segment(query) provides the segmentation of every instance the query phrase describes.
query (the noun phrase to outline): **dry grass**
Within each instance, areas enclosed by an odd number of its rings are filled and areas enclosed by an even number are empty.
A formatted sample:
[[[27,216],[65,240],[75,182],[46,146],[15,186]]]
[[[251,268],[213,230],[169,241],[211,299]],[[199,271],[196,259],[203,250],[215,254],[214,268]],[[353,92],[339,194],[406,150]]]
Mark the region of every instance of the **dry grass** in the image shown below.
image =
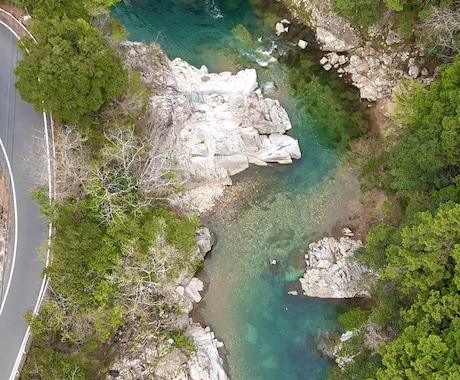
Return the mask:
[[[8,183],[7,178],[4,173],[2,169],[0,169],[0,289],[4,271],[8,269],[5,267],[7,250],[9,241],[9,234],[8,234],[11,216],[10,211],[10,199]]]

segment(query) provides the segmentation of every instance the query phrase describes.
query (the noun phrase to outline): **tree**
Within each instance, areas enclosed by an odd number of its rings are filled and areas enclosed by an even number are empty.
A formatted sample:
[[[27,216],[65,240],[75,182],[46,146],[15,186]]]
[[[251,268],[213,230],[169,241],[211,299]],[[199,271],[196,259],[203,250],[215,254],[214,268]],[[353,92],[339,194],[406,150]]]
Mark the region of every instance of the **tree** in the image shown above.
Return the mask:
[[[346,1],[348,0],[332,0],[332,7],[335,12],[342,16],[346,18],[354,25],[360,27],[367,27],[373,24],[378,20],[379,16],[380,1],[372,0]]]
[[[456,7],[452,8],[444,7],[432,7],[427,17],[424,19],[423,24],[424,35],[432,52],[444,58],[451,58],[459,53],[460,53],[460,8]]]
[[[88,22],[82,19],[75,20],[64,17],[61,21],[53,19],[33,22],[30,29],[38,41],[37,45],[28,37],[22,38],[20,46],[25,53],[24,58],[19,63],[15,71],[18,78],[16,85],[23,99],[33,104],[36,110],[52,113],[56,120],[74,124],[90,113],[98,110],[105,103],[121,95],[127,85],[127,75],[120,58],[115,56],[104,44],[100,35]]]
[[[119,2],[121,0],[15,0],[16,4],[23,7],[35,17],[44,19],[61,17],[66,16],[70,18],[81,18],[88,19],[91,11],[100,7],[107,8]]]

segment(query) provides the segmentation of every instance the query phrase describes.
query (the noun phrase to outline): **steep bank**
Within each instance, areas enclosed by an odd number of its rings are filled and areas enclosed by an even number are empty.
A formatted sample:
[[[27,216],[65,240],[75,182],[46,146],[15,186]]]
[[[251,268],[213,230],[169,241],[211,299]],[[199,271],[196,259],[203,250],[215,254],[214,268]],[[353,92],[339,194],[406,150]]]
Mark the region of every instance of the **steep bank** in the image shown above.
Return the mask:
[[[326,71],[335,70],[341,75],[346,76],[351,83],[360,90],[361,98],[373,101],[381,100],[390,96],[394,87],[403,80],[411,78],[417,78],[426,83],[430,83],[435,72],[426,66],[426,62],[424,46],[408,42],[398,35],[391,24],[369,27],[366,38],[345,19],[332,11],[331,0],[320,1],[314,0],[285,0],[284,2],[295,18],[300,22],[313,29],[321,48],[325,53],[320,62]]]

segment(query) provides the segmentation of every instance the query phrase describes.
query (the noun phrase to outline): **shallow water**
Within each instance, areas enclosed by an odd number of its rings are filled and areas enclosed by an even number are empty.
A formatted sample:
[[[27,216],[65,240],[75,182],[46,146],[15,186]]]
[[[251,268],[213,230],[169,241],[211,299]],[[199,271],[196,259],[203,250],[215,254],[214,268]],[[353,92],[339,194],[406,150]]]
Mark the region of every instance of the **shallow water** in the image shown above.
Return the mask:
[[[277,2],[261,0],[257,7],[247,0],[222,1],[218,0],[131,0],[132,7],[120,5],[114,8],[113,15],[122,19],[130,34],[129,39],[148,42],[157,41],[171,59],[178,56],[199,67],[205,63],[211,71],[233,70],[251,67],[257,68],[260,87],[270,96],[278,98],[288,111],[293,127],[290,134],[299,139],[303,157],[292,165],[253,168],[235,177],[235,186],[230,189],[226,202],[218,207],[215,214],[206,218],[206,222],[216,234],[217,242],[205,261],[205,267],[200,275],[209,285],[206,295],[196,315],[206,323],[212,325],[216,335],[224,340],[230,373],[234,380],[266,379],[271,380],[325,379],[332,363],[319,355],[314,340],[321,331],[341,330],[337,320],[338,311],[346,307],[345,302],[288,296],[285,287],[290,287],[300,274],[305,249],[308,243],[330,233],[337,224],[346,224],[349,213],[349,206],[356,198],[357,186],[354,174],[336,167],[348,134],[357,135],[343,121],[351,108],[347,99],[355,96],[323,74],[311,58],[313,53],[297,53],[295,62],[289,58],[293,45],[273,35],[274,23],[281,18]],[[279,273],[272,273],[268,261],[274,258],[280,261]],[[283,64],[268,64],[270,57],[279,57]]]

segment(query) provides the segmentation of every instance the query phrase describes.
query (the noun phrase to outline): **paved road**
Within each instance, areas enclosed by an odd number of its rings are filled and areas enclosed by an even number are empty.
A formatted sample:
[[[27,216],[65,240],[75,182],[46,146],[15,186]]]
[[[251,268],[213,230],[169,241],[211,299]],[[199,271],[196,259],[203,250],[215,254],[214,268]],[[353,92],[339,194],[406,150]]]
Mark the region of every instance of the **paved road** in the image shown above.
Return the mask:
[[[14,86],[14,78],[13,71],[20,54],[16,47],[16,38],[5,26],[0,24],[0,137],[4,144],[11,164],[16,189],[18,238],[15,263],[12,274],[10,287],[0,319],[0,380],[8,380],[17,357],[28,327],[21,317],[28,311],[34,308],[38,297],[42,280],[41,275],[44,266],[39,259],[38,248],[47,238],[47,227],[43,218],[40,214],[37,205],[29,198],[29,191],[33,186],[33,182],[27,174],[27,168],[24,164],[24,158],[28,156],[28,152],[33,143],[35,135],[39,134],[38,130],[44,131],[43,115],[34,111],[31,105],[22,101]]]

